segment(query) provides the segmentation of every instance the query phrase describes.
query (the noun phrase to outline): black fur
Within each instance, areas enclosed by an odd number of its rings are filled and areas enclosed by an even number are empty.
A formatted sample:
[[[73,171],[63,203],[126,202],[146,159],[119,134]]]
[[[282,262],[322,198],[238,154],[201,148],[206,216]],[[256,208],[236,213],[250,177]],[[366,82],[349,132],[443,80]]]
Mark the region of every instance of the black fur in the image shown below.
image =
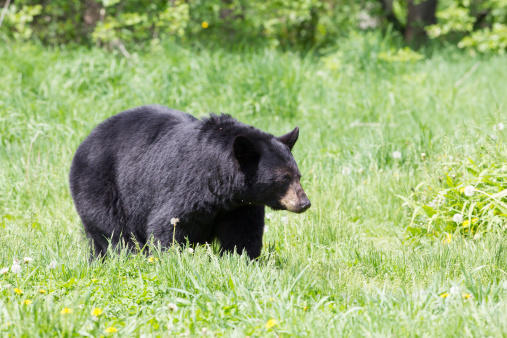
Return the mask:
[[[170,246],[174,240],[180,243],[198,243],[209,242],[216,238],[225,250],[242,252],[244,249],[251,258],[257,258],[261,252],[264,223],[264,205],[281,210],[279,200],[286,192],[291,181],[288,176],[299,179],[299,171],[290,151],[297,137],[297,130],[278,138],[241,123],[227,115],[215,115],[199,120],[188,114],[161,106],[140,107],[123,112],[108,119],[95,128],[77,150],[71,167],[70,186],[75,205],[83,223],[87,235],[92,243],[95,255],[101,256],[106,253],[109,239],[115,247],[121,240],[133,249],[134,240],[143,247],[151,236],[164,247]],[[170,223],[172,218],[180,218],[175,227]]]

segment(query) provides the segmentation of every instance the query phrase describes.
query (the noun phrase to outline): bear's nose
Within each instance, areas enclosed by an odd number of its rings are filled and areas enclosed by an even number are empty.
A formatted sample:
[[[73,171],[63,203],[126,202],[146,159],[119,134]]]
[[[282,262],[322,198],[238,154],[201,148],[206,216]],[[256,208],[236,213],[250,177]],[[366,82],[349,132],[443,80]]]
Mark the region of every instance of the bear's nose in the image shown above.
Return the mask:
[[[304,212],[305,211],[309,208],[310,208],[311,204],[310,200],[308,199],[304,200],[300,205],[300,212]]]

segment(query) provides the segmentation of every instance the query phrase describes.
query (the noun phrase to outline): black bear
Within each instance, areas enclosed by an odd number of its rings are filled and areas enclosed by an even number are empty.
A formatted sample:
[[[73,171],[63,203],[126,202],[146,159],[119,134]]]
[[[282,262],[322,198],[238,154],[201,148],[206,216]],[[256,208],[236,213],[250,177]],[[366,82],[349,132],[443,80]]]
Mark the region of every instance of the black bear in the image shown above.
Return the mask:
[[[224,251],[245,251],[252,260],[260,255],[264,225],[264,210],[266,205],[273,209],[302,212],[310,207],[310,202],[300,184],[301,176],[291,151],[299,135],[298,128],[279,138],[242,123],[227,115],[212,115],[201,120],[183,112],[156,105],[149,105],[127,110],[109,118],[95,128],[77,149],[70,171],[70,186],[73,199],[86,233],[92,244],[92,256],[104,256],[110,241],[115,247],[121,241],[134,249],[136,241],[142,248],[151,237],[163,247],[169,247],[173,242],[194,244],[208,242],[217,239]]]

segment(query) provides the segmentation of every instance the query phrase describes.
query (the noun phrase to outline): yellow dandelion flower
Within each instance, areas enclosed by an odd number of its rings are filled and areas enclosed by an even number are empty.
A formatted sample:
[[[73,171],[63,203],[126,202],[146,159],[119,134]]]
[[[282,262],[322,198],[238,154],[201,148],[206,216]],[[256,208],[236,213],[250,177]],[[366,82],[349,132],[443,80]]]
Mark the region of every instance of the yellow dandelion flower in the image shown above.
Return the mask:
[[[74,311],[71,308],[65,307],[61,310],[60,314],[61,313],[62,315],[66,314],[70,314]]]
[[[440,297],[445,299],[446,298],[449,296],[449,293],[445,292],[441,294]]]
[[[99,317],[103,312],[104,311],[100,308],[93,308],[92,312],[91,310],[91,315],[97,317]]]
[[[471,223],[473,224],[478,223],[476,222],[480,219],[479,218],[475,217],[471,219]],[[466,219],[468,220],[466,220],[463,222],[463,226],[468,226],[470,224],[470,220]]]
[[[309,310],[309,307],[308,306],[304,306],[303,310],[305,311],[305,312]]]
[[[18,288],[14,288],[14,292],[19,295],[23,294],[23,291],[22,290]]]
[[[99,279],[93,278],[92,277],[91,282],[96,283],[98,280]]]
[[[40,289],[37,291],[41,294],[45,294],[48,292],[44,289]]]
[[[105,329],[106,334],[107,333],[114,333],[118,331],[118,329],[112,326]]]
[[[201,26],[204,30],[205,29],[209,27],[209,25],[207,21],[203,21],[201,24]]]
[[[473,296],[469,293],[463,293],[463,295],[462,295],[465,300],[467,300],[471,298]]]
[[[445,239],[442,241],[446,244],[449,244],[452,240],[452,234],[447,233]]]
[[[149,256],[148,258],[148,262],[152,263],[156,261],[156,258],[152,256]]]
[[[23,303],[26,305],[28,305],[32,304],[32,300],[28,299],[25,299]]]
[[[269,319],[266,323],[265,325],[266,329],[270,329],[277,325],[277,323],[275,319]]]

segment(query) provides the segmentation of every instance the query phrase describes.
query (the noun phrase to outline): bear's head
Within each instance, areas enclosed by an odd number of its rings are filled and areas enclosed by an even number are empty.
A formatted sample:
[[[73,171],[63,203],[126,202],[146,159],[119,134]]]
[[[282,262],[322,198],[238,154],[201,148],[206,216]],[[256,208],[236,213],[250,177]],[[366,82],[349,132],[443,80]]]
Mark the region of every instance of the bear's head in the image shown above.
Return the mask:
[[[312,205],[300,183],[301,175],[291,151],[298,138],[299,130],[296,126],[294,130],[280,137],[276,137],[266,134],[260,134],[240,135],[235,137],[233,145],[233,152],[241,171],[245,176],[245,181],[247,186],[245,199],[250,203],[266,205],[276,210],[286,210],[298,213],[304,212]]]

